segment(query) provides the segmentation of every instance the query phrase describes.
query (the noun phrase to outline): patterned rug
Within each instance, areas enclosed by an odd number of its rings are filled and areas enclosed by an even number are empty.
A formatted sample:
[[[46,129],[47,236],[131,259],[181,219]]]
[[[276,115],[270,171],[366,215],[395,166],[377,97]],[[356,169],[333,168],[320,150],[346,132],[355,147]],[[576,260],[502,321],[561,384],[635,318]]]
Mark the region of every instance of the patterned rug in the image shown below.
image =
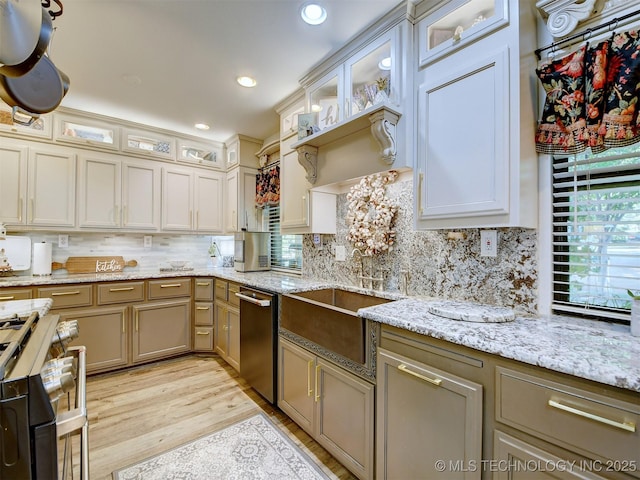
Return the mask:
[[[328,478],[313,461],[290,440],[263,414],[258,414],[205,437],[123,469],[113,472],[113,480],[165,480],[169,479],[192,480],[235,479],[291,479],[312,480]]]

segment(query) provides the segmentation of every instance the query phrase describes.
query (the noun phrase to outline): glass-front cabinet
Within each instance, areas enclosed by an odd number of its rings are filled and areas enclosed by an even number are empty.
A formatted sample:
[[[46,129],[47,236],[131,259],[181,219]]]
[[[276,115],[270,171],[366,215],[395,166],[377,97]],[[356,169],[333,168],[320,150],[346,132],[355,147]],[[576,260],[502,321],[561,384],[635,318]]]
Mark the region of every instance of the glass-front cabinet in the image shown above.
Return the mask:
[[[376,40],[346,62],[345,67],[345,81],[347,92],[347,98],[346,103],[349,108],[346,116],[353,116],[376,104],[385,103],[396,105],[398,101],[398,71],[399,59],[396,54],[396,30]]]
[[[223,146],[210,145],[205,143],[183,139],[177,139],[177,157],[178,161],[198,164],[202,166],[207,166],[218,169],[224,168],[223,150]]]
[[[167,136],[163,136],[154,132],[149,132],[141,130],[125,129],[122,150],[128,152],[155,156],[167,159],[175,159],[175,143],[173,138]]]
[[[343,66],[341,65],[317,81],[309,88],[308,95],[308,110],[309,114],[302,114],[303,121],[299,123],[300,128],[299,137],[300,138],[316,133],[333,126],[339,123],[344,117],[344,89],[343,84],[344,80],[343,70]]]
[[[453,51],[492,32],[509,22],[507,0],[451,0],[444,5],[439,4],[436,10],[419,24],[418,32],[419,66],[424,66]]]
[[[88,145],[102,148],[110,150],[119,150],[119,135],[120,131],[117,125],[93,119],[88,119],[78,116],[62,114],[56,114],[55,117],[56,122],[54,136],[55,140],[59,142]]]

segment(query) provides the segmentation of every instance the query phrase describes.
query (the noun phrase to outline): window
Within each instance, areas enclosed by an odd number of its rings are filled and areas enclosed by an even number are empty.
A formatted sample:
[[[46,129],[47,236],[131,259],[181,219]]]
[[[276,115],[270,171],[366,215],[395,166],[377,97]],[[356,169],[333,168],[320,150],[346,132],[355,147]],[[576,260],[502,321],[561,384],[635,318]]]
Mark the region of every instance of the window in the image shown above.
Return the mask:
[[[302,235],[280,235],[280,206],[268,206],[266,214],[268,219],[268,229],[271,234],[271,268],[275,270],[283,270],[297,273],[301,273],[302,269]]]
[[[595,156],[589,151],[573,156],[563,158],[555,157],[553,164],[553,309],[560,312],[579,313],[610,320],[628,320],[632,302],[626,290],[640,292],[640,143],[632,146],[608,150]]]

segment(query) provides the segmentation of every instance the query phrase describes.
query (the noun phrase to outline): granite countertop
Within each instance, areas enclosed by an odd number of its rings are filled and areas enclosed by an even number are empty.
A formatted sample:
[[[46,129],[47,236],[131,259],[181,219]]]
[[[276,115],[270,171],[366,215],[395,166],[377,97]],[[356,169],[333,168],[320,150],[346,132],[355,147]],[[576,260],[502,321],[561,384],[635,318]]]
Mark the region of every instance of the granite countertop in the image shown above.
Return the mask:
[[[53,300],[49,298],[43,298],[39,299],[15,300],[0,302],[0,320],[8,319],[16,315],[21,317],[30,315],[33,311],[38,311],[39,315],[43,316],[47,314],[53,304]]]
[[[358,310],[358,314],[364,318],[510,359],[633,391],[640,392],[640,337],[632,337],[627,326],[560,316],[517,316],[514,321],[502,323],[477,323],[448,319],[429,313],[429,303],[437,299],[407,297],[391,292],[368,292],[397,301]],[[70,275],[60,274],[44,277],[0,277],[0,287],[7,287],[129,280],[189,276],[201,277],[212,276],[283,294],[338,286],[334,283],[313,281],[302,277],[270,271],[241,273],[227,267],[211,267],[207,268],[175,271],[144,270],[134,269],[118,273]],[[43,307],[39,302],[52,300],[41,299],[6,302],[0,302],[0,307],[12,303],[26,311]],[[347,290],[363,291],[353,286],[339,286]],[[0,319],[4,315],[0,309]]]

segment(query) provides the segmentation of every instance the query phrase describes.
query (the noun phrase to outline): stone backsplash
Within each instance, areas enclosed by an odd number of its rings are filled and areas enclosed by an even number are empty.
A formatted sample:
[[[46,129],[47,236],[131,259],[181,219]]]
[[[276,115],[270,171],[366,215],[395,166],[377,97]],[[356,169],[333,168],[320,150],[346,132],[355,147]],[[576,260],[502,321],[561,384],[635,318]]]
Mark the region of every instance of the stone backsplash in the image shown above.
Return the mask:
[[[537,232],[531,229],[507,228],[498,229],[498,253],[496,257],[480,257],[480,229],[455,230],[464,234],[464,239],[451,240],[447,237],[450,230],[424,231],[415,231],[413,224],[413,190],[411,182],[403,181],[388,186],[387,195],[398,202],[399,208],[395,222],[396,242],[392,251],[373,258],[364,258],[364,264],[367,276],[379,277],[380,271],[384,278],[384,289],[388,291],[402,291],[402,271],[408,271],[407,291],[410,295],[427,296],[510,307],[525,313],[535,313],[537,309]],[[303,246],[303,276],[359,287],[360,261],[358,254],[352,255],[353,247],[346,239],[348,228],[346,223],[347,205],[346,193],[338,196],[337,207],[337,235],[323,235],[323,247],[317,248],[313,243],[311,235],[305,235]],[[346,246],[347,261],[335,261],[335,246]],[[374,270],[374,275],[369,274],[371,266]]]

